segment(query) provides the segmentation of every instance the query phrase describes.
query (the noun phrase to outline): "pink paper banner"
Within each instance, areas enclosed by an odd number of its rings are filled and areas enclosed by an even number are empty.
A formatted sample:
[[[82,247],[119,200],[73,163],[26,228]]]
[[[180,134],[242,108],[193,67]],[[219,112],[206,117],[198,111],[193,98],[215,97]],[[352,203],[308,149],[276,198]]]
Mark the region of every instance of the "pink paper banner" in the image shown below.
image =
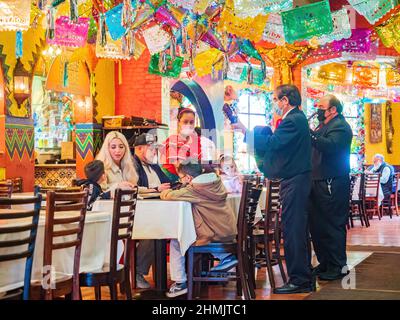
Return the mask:
[[[53,39],[47,39],[47,43],[61,46],[74,47],[81,47],[85,46],[87,39],[89,23],[89,18],[81,17],[79,18],[77,23],[70,21],[69,17],[65,16],[61,16],[56,19],[55,26],[55,35]]]
[[[333,47],[336,51],[341,52],[367,53],[370,52],[371,46],[370,36],[372,31],[368,29],[353,29],[352,32],[352,36],[348,39],[343,39],[339,41],[333,41]]]

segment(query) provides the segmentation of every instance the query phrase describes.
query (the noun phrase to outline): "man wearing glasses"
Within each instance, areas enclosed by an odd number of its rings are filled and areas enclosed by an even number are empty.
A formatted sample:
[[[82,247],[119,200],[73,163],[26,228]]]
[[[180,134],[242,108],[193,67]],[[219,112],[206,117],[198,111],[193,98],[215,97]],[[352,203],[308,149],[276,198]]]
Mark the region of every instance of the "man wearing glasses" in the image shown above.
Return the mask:
[[[313,165],[312,176],[312,184],[309,204],[310,222],[310,229],[313,245],[319,264],[312,272],[322,280],[328,281],[339,279],[347,274],[346,241],[346,227],[349,213],[350,181],[349,177],[350,169],[350,148],[353,135],[351,128],[342,115],[343,107],[339,100],[334,95],[326,95],[317,104],[319,125],[316,130],[311,132],[312,142],[312,161]]]
[[[246,136],[247,143],[250,148],[254,147],[254,152],[257,157],[262,159],[263,166],[262,170],[267,179],[281,179],[280,194],[282,206],[282,221],[285,256],[289,280],[284,286],[275,289],[273,293],[280,294],[305,293],[310,292],[314,289],[315,285],[312,279],[308,241],[308,221],[307,204],[311,186],[311,142],[308,122],[304,114],[299,108],[301,104],[301,96],[296,86],[290,85],[283,85],[276,88],[273,97],[274,111],[282,116],[282,121],[274,132],[268,127],[255,127],[253,133],[247,130],[241,122],[231,125],[235,129],[240,129]]]

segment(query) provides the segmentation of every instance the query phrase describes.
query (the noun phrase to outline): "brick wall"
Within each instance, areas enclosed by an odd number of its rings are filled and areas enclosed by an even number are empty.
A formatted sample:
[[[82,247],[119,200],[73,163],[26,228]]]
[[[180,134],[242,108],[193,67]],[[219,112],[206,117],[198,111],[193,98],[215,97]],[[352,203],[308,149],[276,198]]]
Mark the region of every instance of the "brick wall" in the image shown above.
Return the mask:
[[[132,59],[128,61],[121,61],[122,77],[122,83],[119,85],[119,66],[116,64],[115,73],[115,115],[136,116],[153,119],[161,123],[162,117],[161,90],[161,82],[162,80],[160,76],[149,74],[148,69],[150,58],[148,51],[146,50],[142,55],[139,60]]]

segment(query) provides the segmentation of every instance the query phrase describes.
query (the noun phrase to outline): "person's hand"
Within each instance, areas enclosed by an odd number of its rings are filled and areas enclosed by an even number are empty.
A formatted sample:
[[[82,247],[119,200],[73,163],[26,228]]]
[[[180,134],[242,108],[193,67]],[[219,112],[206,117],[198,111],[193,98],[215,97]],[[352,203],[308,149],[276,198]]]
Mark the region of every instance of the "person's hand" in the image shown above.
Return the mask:
[[[161,192],[165,190],[171,189],[170,188],[170,183],[164,183],[158,186],[158,191]]]
[[[132,189],[136,186],[135,185],[127,181],[123,181],[119,183],[118,186],[119,188],[124,189]]]
[[[243,123],[242,123],[239,119],[237,123],[233,123],[231,124],[231,128],[236,131],[237,130],[241,131],[244,135],[245,134],[247,129]]]

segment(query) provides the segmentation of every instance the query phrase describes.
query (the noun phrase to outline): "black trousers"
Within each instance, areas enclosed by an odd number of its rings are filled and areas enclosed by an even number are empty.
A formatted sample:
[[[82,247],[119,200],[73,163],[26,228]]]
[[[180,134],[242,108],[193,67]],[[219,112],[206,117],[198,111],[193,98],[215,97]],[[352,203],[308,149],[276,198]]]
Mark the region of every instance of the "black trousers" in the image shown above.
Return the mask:
[[[280,196],[282,203],[282,222],[285,256],[287,269],[290,283],[297,285],[309,285],[311,281],[310,257],[308,247],[308,220],[307,203],[310,191],[311,183],[311,174],[308,172],[293,177],[289,179],[284,179],[281,181]]]
[[[348,221],[349,213],[350,181],[349,176],[332,178],[330,191],[329,193],[328,180],[313,180],[312,185],[309,204],[310,222],[310,231],[314,249],[318,260],[322,268],[334,272],[341,272],[342,268],[347,265],[346,248],[346,237],[347,231],[346,226]]]

